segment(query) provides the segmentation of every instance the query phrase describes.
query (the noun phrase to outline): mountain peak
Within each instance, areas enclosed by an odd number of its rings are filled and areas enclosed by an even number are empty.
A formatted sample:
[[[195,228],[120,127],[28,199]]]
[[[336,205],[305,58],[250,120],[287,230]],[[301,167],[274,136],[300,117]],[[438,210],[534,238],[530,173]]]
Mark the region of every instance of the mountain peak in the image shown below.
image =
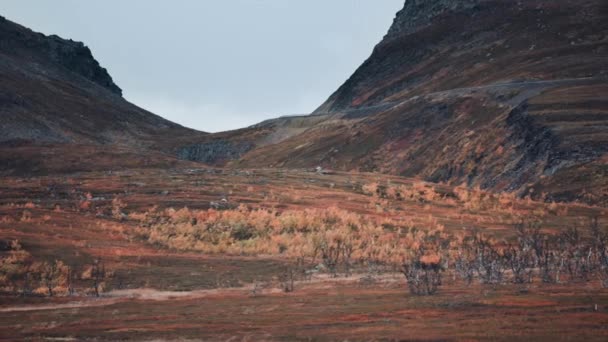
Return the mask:
[[[398,12],[385,38],[389,39],[414,32],[419,28],[427,25],[431,23],[432,19],[439,15],[448,11],[458,11],[471,9],[478,5],[479,0],[406,0],[403,9]]]
[[[122,96],[122,90],[116,85],[106,69],[100,66],[99,62],[94,58],[90,50],[84,43],[68,39],[64,39],[56,35],[47,36],[43,34],[35,32],[31,30],[4,18],[0,16],[0,47],[5,51],[11,50],[15,53],[24,56],[38,56],[41,60],[49,61],[74,73],[96,84],[105,88],[116,95]]]
[[[127,149],[158,151],[173,153],[173,149],[197,142],[204,134],[181,126],[146,111],[126,101],[121,95],[122,91],[114,82],[107,70],[100,65],[84,43],[51,35],[39,33],[0,17],[0,20],[0,92],[0,149],[7,146],[36,146],[54,144],[57,151],[71,150],[73,145],[86,145],[95,150],[101,146],[112,145]],[[0,155],[0,174],[6,166],[17,165],[17,172],[27,169],[19,166],[24,157],[9,149],[9,157]],[[37,157],[30,155],[27,162],[30,167]]]

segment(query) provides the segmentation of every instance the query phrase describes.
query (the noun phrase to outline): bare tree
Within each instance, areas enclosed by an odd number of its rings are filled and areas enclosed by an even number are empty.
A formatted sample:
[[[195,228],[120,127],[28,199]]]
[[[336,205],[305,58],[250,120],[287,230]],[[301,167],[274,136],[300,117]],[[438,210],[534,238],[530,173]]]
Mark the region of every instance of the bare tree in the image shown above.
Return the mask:
[[[74,283],[76,277],[75,268],[74,266],[69,265],[67,266],[66,285],[68,293],[69,296],[73,296],[75,292]]]
[[[402,271],[406,279],[410,293],[416,295],[430,295],[435,294],[442,283],[442,273],[444,270],[444,264],[445,260],[444,253],[445,248],[449,245],[449,239],[444,239],[440,233],[430,233],[426,232],[421,238],[417,247],[409,251],[409,258],[402,263]]]
[[[322,244],[320,248],[321,248],[321,254],[323,263],[331,273],[333,277],[337,277],[337,268],[340,258],[342,245],[342,241],[337,241],[335,245],[330,245],[326,243]]]
[[[32,283],[38,279],[39,273],[34,266],[33,259],[30,253],[25,250],[17,240],[13,240],[10,245],[10,251],[6,256],[0,259],[0,284],[10,288],[14,294],[29,295],[32,291]]]
[[[455,275],[458,275],[467,285],[471,284],[475,276],[476,264],[476,257],[474,249],[472,245],[472,238],[468,236],[463,238],[461,244],[457,248],[456,254],[453,261]]]
[[[516,225],[517,239],[519,249],[523,251],[528,256],[531,263],[530,267],[536,267],[543,254],[545,246],[545,236],[541,231],[539,222],[525,223],[523,221]]]
[[[592,249],[595,256],[595,260],[597,272],[602,287],[608,288],[608,233],[601,230],[599,223],[597,218],[593,218],[591,222],[592,245]]]
[[[502,282],[504,271],[503,256],[501,252],[489,238],[485,238],[481,233],[477,233],[473,237],[472,243],[475,254],[476,261],[475,264],[477,272],[480,282],[488,284],[497,284]]]
[[[533,262],[529,252],[519,246],[515,245],[509,245],[506,249],[504,253],[504,257],[506,262],[508,266],[512,272],[513,278],[513,282],[519,284],[526,283],[530,283],[532,280],[532,268]]]
[[[344,266],[344,273],[346,277],[350,276],[351,274],[351,260],[354,250],[354,246],[352,242],[347,240],[343,243],[342,248],[342,258]]]
[[[100,288],[106,278],[106,272],[105,265],[100,259],[96,259],[93,264],[91,268],[91,278],[93,281],[93,288],[95,296],[98,297],[100,296]]]
[[[532,281],[533,269],[538,266],[542,257],[544,248],[543,241],[543,236],[540,231],[540,226],[537,224],[526,224],[522,222],[516,226],[517,238],[515,243],[508,244],[504,251],[504,258],[507,265],[513,274],[513,283],[529,283]]]
[[[541,280],[545,283],[560,283],[560,273],[563,268],[563,256],[557,251],[555,239],[545,235],[544,239],[542,252],[538,262]]]
[[[566,230],[559,237],[559,249],[561,253],[561,258],[560,263],[562,263],[565,271],[567,272],[570,281],[576,282],[581,281],[589,281],[589,277],[593,267],[592,263],[592,249],[585,244],[582,236],[577,227]]]
[[[420,251],[417,251],[412,259],[408,262],[404,262],[402,265],[402,271],[407,280],[408,287],[411,294],[418,295],[431,295],[436,293],[441,283],[441,279],[442,267],[440,262],[426,262],[422,261],[422,255]]]
[[[51,262],[46,262],[42,264],[41,271],[41,279],[44,285],[47,289],[50,297],[54,296],[54,288],[59,285],[66,282],[67,270],[66,266],[61,261],[55,260]]]
[[[295,291],[294,290],[295,272],[292,267],[287,267],[284,273],[279,277],[280,285],[282,290],[287,293]]]

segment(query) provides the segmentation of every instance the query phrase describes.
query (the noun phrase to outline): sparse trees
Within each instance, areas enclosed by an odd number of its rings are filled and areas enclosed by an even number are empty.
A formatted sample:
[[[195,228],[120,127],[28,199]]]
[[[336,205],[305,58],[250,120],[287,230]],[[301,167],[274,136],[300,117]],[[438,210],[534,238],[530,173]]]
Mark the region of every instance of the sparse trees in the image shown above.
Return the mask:
[[[506,263],[511,271],[513,278],[513,282],[519,284],[532,282],[532,270],[533,260],[528,250],[524,249],[519,245],[510,244],[504,251],[504,256]]]
[[[471,284],[475,276],[475,263],[476,259],[472,249],[468,246],[463,245],[458,247],[453,264],[454,268],[454,272],[468,285]],[[464,240],[463,243],[468,243],[468,241]]]
[[[0,258],[0,291],[8,292],[19,296],[40,295],[46,295],[50,297],[61,295],[75,295],[75,282],[78,277],[75,266],[69,265],[58,259],[50,261],[38,261],[16,240],[10,242],[10,246],[7,253]],[[101,260],[96,260],[92,265],[85,269],[81,278],[92,281],[92,291],[94,295],[99,296],[103,289],[104,283],[111,275]]]
[[[56,286],[64,285],[68,283],[68,267],[62,262],[58,260],[55,260],[51,262],[46,262],[42,263],[41,268],[41,279],[44,285],[48,289],[48,294],[51,298],[54,294],[54,290]]]
[[[513,266],[516,270],[523,269],[521,257],[518,247],[516,245],[506,251],[499,247],[497,242],[489,238],[485,237],[482,233],[474,232],[474,233],[460,237],[455,246],[456,250],[453,263],[454,267],[454,272],[464,281],[469,285],[476,276],[480,283],[485,284],[497,284],[502,282],[506,265],[512,260]]]
[[[558,283],[560,280],[560,273],[562,268],[561,264],[563,260],[561,254],[554,248],[555,244],[555,238],[546,236],[544,239],[542,252],[540,257],[538,260],[538,264],[540,275],[542,282],[547,283]]]
[[[601,284],[603,288],[608,288],[608,233],[601,230],[599,223],[597,218],[594,218],[591,222],[592,246],[592,250],[595,256],[595,261],[597,265],[597,270],[599,279]]]
[[[92,264],[87,268],[83,274],[82,278],[84,279],[91,280],[91,287],[93,295],[99,297],[103,289],[107,275],[106,271],[105,264],[101,259],[95,259]]]
[[[584,243],[583,238],[578,228],[571,228],[560,234],[558,241],[558,246],[560,253],[560,264],[568,275],[571,282],[588,281],[592,266],[591,261],[592,253],[591,248]]]
[[[291,210],[252,209],[241,205],[238,209],[197,211],[187,209],[175,210],[168,209],[155,215],[155,220],[144,220],[147,229],[141,230],[149,242],[183,250],[200,250],[205,252],[253,255],[277,253],[304,265],[304,259],[312,267],[320,262],[318,269],[323,269],[335,277],[341,273],[347,276],[351,274],[353,267],[366,265],[372,270],[384,267],[402,271],[411,284],[428,282],[430,291],[416,290],[411,292],[434,292],[434,284],[439,284],[442,273],[448,270],[468,284],[476,280],[483,284],[498,284],[508,281],[521,284],[529,283],[539,278],[546,283],[556,283],[564,281],[588,281],[593,275],[608,279],[608,253],[605,247],[607,238],[598,227],[593,238],[583,235],[575,228],[558,235],[542,233],[540,224],[523,222],[515,226],[515,237],[497,241],[488,235],[477,232],[451,235],[442,232],[442,226],[436,221],[430,221],[425,229],[417,229],[411,220],[387,217],[383,215],[365,215],[335,208]],[[442,199],[439,194],[425,184],[411,187],[416,195],[424,195],[427,201]],[[373,183],[366,187],[369,193],[384,194],[379,185]],[[427,258],[434,253],[439,257],[438,265],[429,262]],[[295,274],[306,274],[306,269],[298,267]],[[400,187],[400,197],[408,193]],[[398,195],[389,191],[391,198]]]
[[[505,261],[511,271],[513,278],[513,282],[518,283],[528,283],[532,282],[533,270],[539,263],[543,253],[543,242],[542,235],[538,224],[526,224],[522,222],[516,226],[517,238],[515,243],[509,243],[504,251],[504,255]]]
[[[472,245],[475,257],[475,266],[480,282],[487,284],[497,284],[502,282],[504,273],[504,263],[503,255],[495,242],[491,239],[484,236],[480,233],[478,233],[473,236]]]
[[[407,280],[407,283],[410,293],[416,295],[431,295],[436,293],[441,283],[441,279],[442,267],[440,262],[430,261],[425,261],[419,250],[411,260],[407,261],[402,264],[402,271]]]
[[[540,228],[540,224],[536,222],[528,224],[522,222],[516,225],[516,230],[518,246],[528,257],[531,264],[527,266],[533,267],[537,265],[543,253],[545,245],[544,242],[545,241],[544,236],[541,232]]]
[[[33,259],[30,253],[23,249],[19,241],[15,240],[11,242],[9,254],[0,260],[0,282],[3,287],[8,287],[14,293],[21,293],[22,296],[31,293],[32,288],[32,284],[35,280],[35,277],[32,271],[33,265]]]
[[[66,283],[67,291],[69,296],[73,296],[75,293],[75,289],[74,282],[76,278],[76,274],[75,267],[67,264],[66,269],[66,273],[67,271],[66,278]]]
[[[444,269],[446,249],[449,245],[449,238],[440,231],[429,232],[413,229],[409,231],[410,238],[413,238],[407,252],[407,256],[402,264],[402,271],[406,279],[410,293],[416,295],[430,295],[435,294],[442,283],[442,273]]]

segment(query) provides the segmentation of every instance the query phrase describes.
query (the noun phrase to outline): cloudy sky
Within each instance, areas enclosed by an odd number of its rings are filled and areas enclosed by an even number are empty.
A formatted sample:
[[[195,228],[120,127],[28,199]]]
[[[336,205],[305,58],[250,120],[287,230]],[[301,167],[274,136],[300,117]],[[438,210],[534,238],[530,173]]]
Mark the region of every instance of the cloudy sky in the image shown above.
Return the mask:
[[[155,113],[186,126],[210,132],[241,128],[276,116],[311,113],[366,59],[388,29],[396,12],[402,7],[404,0],[179,0],[172,1],[126,0],[85,1],[81,0],[2,0],[1,15],[37,31],[85,42],[102,65],[106,67],[128,100]]]

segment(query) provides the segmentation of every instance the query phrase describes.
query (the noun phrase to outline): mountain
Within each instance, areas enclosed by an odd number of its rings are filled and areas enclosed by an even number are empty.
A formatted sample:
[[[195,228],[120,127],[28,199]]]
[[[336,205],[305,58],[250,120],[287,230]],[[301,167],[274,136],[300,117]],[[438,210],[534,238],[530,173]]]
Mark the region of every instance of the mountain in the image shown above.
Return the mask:
[[[207,134],[183,127],[144,110],[126,101],[122,96],[122,91],[114,82],[109,74],[94,58],[89,48],[82,43],[37,33],[0,16],[0,168],[4,173],[41,172],[59,169],[63,170],[96,169],[96,163],[123,164],[133,166],[142,158],[149,164],[173,162],[175,151],[182,144],[199,139]],[[50,167],[49,154],[56,160],[56,165]]]
[[[0,24],[0,173],[39,173],[141,167],[172,167],[183,160],[239,168],[309,168],[319,166],[336,170],[378,172],[500,191],[511,191],[523,196],[561,201],[579,201],[608,205],[608,3],[604,0],[407,0],[382,41],[376,46],[368,59],[313,114],[281,117],[235,131],[207,134],[182,127],[124,101],[119,88],[83,44],[37,33],[2,18]]]
[[[384,39],[377,46],[369,58],[316,112],[331,112],[407,99],[414,96],[454,89],[504,83],[511,83],[541,80],[556,80],[608,76],[605,41],[608,25],[606,21],[608,5],[605,1],[591,0],[524,1],[456,0],[408,0],[398,14]]]
[[[338,90],[309,117],[298,118],[298,126],[288,125],[281,119],[250,128],[248,132],[267,129],[264,139],[252,140],[253,147],[242,157],[232,162],[233,166],[311,167],[320,165],[330,169],[368,171],[419,177],[436,182],[461,183],[499,191],[515,191],[522,195],[543,196],[549,200],[577,200],[608,204],[608,2],[601,0],[502,1],[482,0],[407,0],[383,40],[374,48],[372,54]],[[285,132],[272,144],[267,137],[275,135],[277,131]]]

